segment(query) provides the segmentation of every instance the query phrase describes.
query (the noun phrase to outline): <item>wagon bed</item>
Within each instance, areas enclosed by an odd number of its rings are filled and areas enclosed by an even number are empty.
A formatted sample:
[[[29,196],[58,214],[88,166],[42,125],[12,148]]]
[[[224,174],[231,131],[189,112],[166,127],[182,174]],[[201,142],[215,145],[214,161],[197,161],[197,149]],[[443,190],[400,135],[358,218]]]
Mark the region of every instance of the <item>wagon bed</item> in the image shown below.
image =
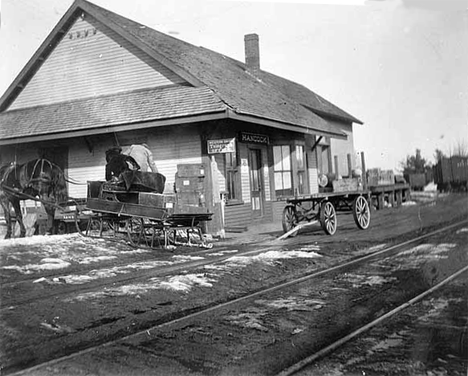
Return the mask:
[[[295,197],[285,199],[286,205],[282,214],[282,226],[285,234],[280,238],[297,235],[299,229],[306,226],[299,222],[306,222],[306,225],[315,223],[319,223],[326,234],[330,235],[334,235],[338,226],[337,215],[337,211],[351,211],[355,222],[358,228],[363,230],[368,228],[370,224],[370,191],[361,189],[339,192],[323,192],[307,195],[293,196]]]
[[[136,246],[146,246],[152,248],[160,247],[169,248],[176,245],[194,245],[211,248],[211,244],[206,243],[201,226],[203,222],[211,220],[212,214],[204,207],[191,206],[179,202],[176,194],[165,194],[155,191],[151,192],[147,185],[143,190],[130,186],[130,190],[124,185],[100,181],[89,181],[88,186],[88,194],[86,209],[92,212],[92,217],[88,222],[86,228],[78,228],[85,236],[123,238]]]

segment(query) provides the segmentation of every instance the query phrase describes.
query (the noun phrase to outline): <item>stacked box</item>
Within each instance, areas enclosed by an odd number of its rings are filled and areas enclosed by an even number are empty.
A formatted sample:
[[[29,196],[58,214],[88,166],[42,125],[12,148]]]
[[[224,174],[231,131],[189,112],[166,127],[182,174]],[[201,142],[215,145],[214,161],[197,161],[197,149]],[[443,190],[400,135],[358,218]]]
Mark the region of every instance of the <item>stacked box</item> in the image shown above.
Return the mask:
[[[333,191],[336,192],[344,192],[357,191],[359,186],[357,178],[345,178],[341,179],[335,180],[332,182],[333,186]]]
[[[202,164],[181,164],[177,165],[177,176],[180,177],[204,177],[205,175],[205,166]]]
[[[379,168],[375,168],[367,170],[367,180],[368,186],[388,185],[392,185],[395,183],[395,179],[393,170],[382,170]]]
[[[139,197],[138,204],[158,208],[168,209],[169,210],[173,210],[176,204],[176,194],[161,194],[157,193],[139,192]]]
[[[203,191],[204,189],[204,177],[180,177],[176,174],[175,185],[176,192],[186,192]]]
[[[191,213],[194,209],[196,214],[200,208],[206,208],[205,195],[205,169],[203,164],[183,164],[177,166],[177,172],[175,178],[175,189],[177,196],[177,201],[176,205],[178,213]]]
[[[379,176],[378,185],[393,185],[394,183],[394,174],[393,170],[383,170],[385,171],[381,171]]]
[[[373,168],[375,169],[371,169],[367,170],[367,181],[369,186],[374,186],[378,185],[380,172],[380,168]]]

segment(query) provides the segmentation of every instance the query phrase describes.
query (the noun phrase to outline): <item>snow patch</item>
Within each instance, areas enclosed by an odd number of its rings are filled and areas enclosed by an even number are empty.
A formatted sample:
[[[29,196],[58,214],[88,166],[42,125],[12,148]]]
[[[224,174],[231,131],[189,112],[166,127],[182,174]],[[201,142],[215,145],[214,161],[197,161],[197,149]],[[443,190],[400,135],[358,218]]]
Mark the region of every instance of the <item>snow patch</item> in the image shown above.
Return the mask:
[[[65,302],[78,301],[82,301],[92,299],[101,299],[107,297],[114,297],[143,294],[155,290],[159,290],[161,289],[187,293],[195,286],[206,287],[212,287],[215,280],[209,278],[204,274],[189,274],[174,276],[164,279],[160,278],[153,278],[147,283],[141,283],[108,288],[105,288],[105,290],[80,294],[72,298],[68,298],[64,300]]]
[[[288,298],[282,298],[274,300],[257,300],[256,303],[268,306],[268,307],[276,309],[285,309],[289,311],[314,311],[321,308],[326,304],[324,300],[310,299],[302,299],[299,297],[290,297]]]
[[[397,278],[393,277],[371,276],[353,274],[351,273],[345,273],[341,279],[345,281],[351,283],[353,288],[359,287],[365,285],[371,286],[380,285],[394,281]]]
[[[2,269],[9,270],[16,270],[23,274],[30,274],[34,272],[34,271],[51,270],[63,269],[69,267],[71,264],[68,262],[60,259],[52,258],[45,258],[40,261],[40,264],[29,264],[21,266],[16,265],[4,266],[3,265]]]
[[[157,279],[151,279],[154,281],[163,289],[179,291],[188,292],[195,286],[206,287],[211,287],[214,285],[212,283],[216,281],[216,280],[208,278],[205,274],[189,274],[185,275],[180,275],[171,277],[166,281],[161,281]]]
[[[406,251],[401,252],[397,257],[403,257],[407,255],[413,255],[417,256],[421,255],[427,258],[434,258],[438,259],[448,257],[444,255],[441,256],[441,254],[447,253],[458,245],[454,244],[448,243],[442,243],[437,245],[428,243],[429,244],[422,244],[412,248]]]
[[[102,255],[104,256],[92,256],[86,257],[81,260],[78,261],[78,263],[83,264],[89,264],[102,261],[115,259],[118,257],[116,256],[108,256]]]
[[[209,256],[222,256],[226,254],[232,253],[236,253],[239,251],[237,250],[224,250],[226,251],[221,251],[213,253],[210,253]]]
[[[174,255],[172,258],[176,260],[178,262],[182,262],[198,260],[202,260],[205,258],[200,256],[181,255]]]
[[[315,258],[322,257],[321,255],[315,252],[308,252],[297,250],[292,251],[270,251],[266,252],[253,256],[235,256],[228,259],[224,262],[231,265],[235,265],[244,266],[250,264],[254,262],[262,262],[268,264],[274,264],[275,261],[283,259],[302,258]]]

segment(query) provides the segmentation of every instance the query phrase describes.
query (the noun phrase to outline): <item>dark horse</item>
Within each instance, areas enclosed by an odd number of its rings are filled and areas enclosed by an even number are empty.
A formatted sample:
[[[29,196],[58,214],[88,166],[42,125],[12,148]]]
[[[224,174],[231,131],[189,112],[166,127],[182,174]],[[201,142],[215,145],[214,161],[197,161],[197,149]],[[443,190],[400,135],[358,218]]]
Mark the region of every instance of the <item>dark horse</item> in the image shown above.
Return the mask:
[[[106,151],[106,180],[110,181],[114,179],[119,179],[121,173],[129,171],[135,171],[140,169],[140,167],[133,157],[121,153],[122,149],[119,147],[114,147]]]
[[[140,172],[140,166],[133,157],[121,153],[121,147],[115,147],[106,151],[106,180],[118,184],[124,185],[128,192],[132,186],[135,190],[161,193],[164,192],[165,176],[159,173],[145,172]]]
[[[7,226],[7,232],[4,239],[10,238],[12,234],[12,223],[10,205],[13,207],[16,215],[16,220],[20,227],[20,236],[24,237],[26,232],[20,207],[20,200],[35,199],[41,201],[45,209],[48,216],[47,225],[47,233],[52,233],[55,210],[58,204],[68,200],[67,186],[63,171],[56,165],[45,159],[35,159],[23,164],[18,164],[14,163],[0,167],[0,201],[4,214]]]

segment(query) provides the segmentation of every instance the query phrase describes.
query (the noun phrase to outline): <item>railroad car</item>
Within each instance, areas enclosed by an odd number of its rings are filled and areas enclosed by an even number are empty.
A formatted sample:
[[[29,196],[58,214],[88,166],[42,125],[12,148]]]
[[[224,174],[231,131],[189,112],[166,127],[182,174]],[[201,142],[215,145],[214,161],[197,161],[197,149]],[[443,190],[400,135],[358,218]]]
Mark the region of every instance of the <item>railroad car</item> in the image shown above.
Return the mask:
[[[445,192],[454,191],[468,191],[468,157],[456,156],[441,158],[433,168],[434,181],[439,191]]]

